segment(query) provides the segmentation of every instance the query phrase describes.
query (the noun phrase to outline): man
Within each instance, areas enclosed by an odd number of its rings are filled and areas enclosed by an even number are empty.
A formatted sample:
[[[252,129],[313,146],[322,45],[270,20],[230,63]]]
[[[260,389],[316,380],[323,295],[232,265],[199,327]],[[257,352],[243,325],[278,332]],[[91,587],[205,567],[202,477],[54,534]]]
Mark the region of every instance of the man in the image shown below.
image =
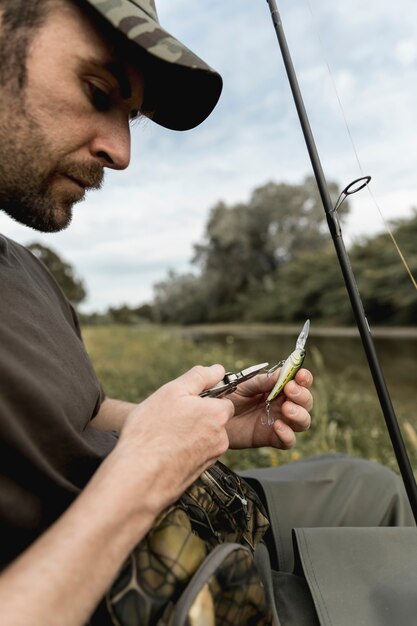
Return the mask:
[[[0,364],[0,522],[2,531],[0,593],[1,625],[80,625],[87,622],[130,551],[150,529],[157,515],[180,496],[182,491],[230,446],[236,448],[268,445],[285,449],[294,445],[296,432],[308,429],[310,422],[312,373],[302,369],[286,387],[284,400],[272,403],[271,410],[276,420],[272,429],[261,424],[264,397],[273,384],[273,377],[255,377],[226,399],[200,398],[199,393],[223,379],[223,366],[196,367],[158,390],[138,406],[104,397],[82,345],[74,313],[50,276],[30,253],[5,237],[0,238],[1,345]],[[40,231],[55,232],[69,225],[73,205],[83,198],[88,189],[101,187],[105,168],[125,169],[130,160],[130,120],[142,113],[158,123],[174,129],[185,129],[197,125],[211,112],[221,92],[221,77],[158,26],[153,0],[31,0],[0,0],[1,57],[0,68],[0,208],[13,218]]]
[[[28,251],[5,237],[0,237],[0,569],[0,613],[2,626],[81,626],[90,619],[103,626],[110,618],[94,612],[126,558],[152,526],[157,516],[227,449],[270,445],[284,450],[294,445],[295,434],[310,427],[312,374],[303,368],[285,388],[285,395],[271,404],[272,429],[262,425],[265,399],[274,382],[274,377],[258,376],[241,385],[235,393],[223,399],[203,398],[198,394],[223,379],[223,366],[197,367],[165,385],[139,405],[105,397],[83,347],[75,314],[48,272]],[[158,23],[153,0],[0,0],[0,208],[13,218],[40,231],[59,231],[70,223],[73,204],[82,199],[88,189],[101,187],[105,168],[126,169],[130,158],[130,120],[140,114],[172,129],[189,129],[204,120],[214,107],[222,89],[219,75],[162,29]],[[279,471],[250,472],[249,480],[262,483],[272,522],[271,563],[284,574],[292,571],[291,527],[296,526],[387,525],[411,522],[404,495],[392,473],[364,461],[330,458],[291,464]],[[257,560],[269,586],[270,557],[264,552]],[[350,602],[346,610],[351,624]]]

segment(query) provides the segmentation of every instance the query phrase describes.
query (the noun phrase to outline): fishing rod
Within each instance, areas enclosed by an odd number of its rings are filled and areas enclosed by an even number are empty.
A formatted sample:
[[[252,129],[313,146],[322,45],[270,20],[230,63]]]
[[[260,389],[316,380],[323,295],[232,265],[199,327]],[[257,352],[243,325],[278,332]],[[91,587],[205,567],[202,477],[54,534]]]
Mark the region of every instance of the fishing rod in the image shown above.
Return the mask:
[[[321,198],[331,236],[334,244],[354,315],[386,424],[414,517],[417,524],[417,486],[401,433],[398,422],[383,375],[361,299],[343,239],[338,210],[345,197],[360,190],[369,183],[370,177],[366,176],[351,183],[343,190],[337,202],[333,205],[310,125],[282,24],[281,18],[277,7],[276,0],[266,0],[269,6],[286,71],[309,155]]]

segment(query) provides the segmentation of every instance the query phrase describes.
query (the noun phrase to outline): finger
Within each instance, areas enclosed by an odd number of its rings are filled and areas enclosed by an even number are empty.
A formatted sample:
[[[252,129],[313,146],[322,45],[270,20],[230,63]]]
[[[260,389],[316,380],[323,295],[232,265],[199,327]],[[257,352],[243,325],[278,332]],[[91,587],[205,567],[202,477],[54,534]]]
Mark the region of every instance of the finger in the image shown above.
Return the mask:
[[[301,368],[297,373],[295,377],[296,382],[300,385],[306,388],[310,388],[312,386],[314,378],[313,377],[312,373],[308,370],[304,368]]]
[[[281,411],[281,418],[294,432],[302,432],[308,430],[311,425],[311,417],[309,412],[304,408],[288,400],[287,400],[282,404]]]
[[[270,392],[276,381],[279,375],[279,370],[278,370],[272,374],[259,374],[248,380],[238,386],[238,390],[242,395],[249,396],[254,396],[265,393]]]
[[[229,398],[223,397],[219,399],[215,399],[216,402],[221,402],[224,406],[224,410],[227,417],[227,421],[233,417],[235,413],[235,406],[233,402]]]
[[[216,420],[220,423],[226,424],[235,414],[235,405],[231,400],[225,397],[219,398],[215,398],[208,396],[203,398],[199,398],[200,401],[204,403],[204,408],[201,408],[203,405],[201,405],[200,409],[205,416]]]
[[[296,441],[296,437],[294,432],[285,422],[278,418],[273,425],[274,434],[278,440],[272,444],[276,447],[283,449],[287,449],[291,448],[295,445]]]
[[[255,376],[239,386],[238,389],[241,395],[248,396],[253,396],[259,394],[268,393],[270,392],[279,376],[281,368],[279,368],[271,374],[260,374]],[[313,376],[309,370],[303,368],[298,371],[295,377],[296,382],[305,388],[311,387],[313,383]]]
[[[294,380],[287,383],[287,384],[284,388],[284,392],[287,399],[298,405],[310,412],[313,407],[313,397],[310,391],[306,388]]]
[[[222,380],[225,374],[225,370],[223,366],[219,364],[215,364],[211,366],[204,366],[198,365],[189,370],[181,376],[176,379],[176,382],[184,386],[184,391],[194,394],[198,394],[207,389],[215,385]]]

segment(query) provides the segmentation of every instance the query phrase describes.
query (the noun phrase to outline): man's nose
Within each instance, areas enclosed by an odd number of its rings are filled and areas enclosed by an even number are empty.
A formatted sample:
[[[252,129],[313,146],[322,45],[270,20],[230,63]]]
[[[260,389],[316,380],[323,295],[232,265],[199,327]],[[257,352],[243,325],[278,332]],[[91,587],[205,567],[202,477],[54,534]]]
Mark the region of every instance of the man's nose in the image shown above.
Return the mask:
[[[113,169],[120,170],[126,169],[130,163],[131,149],[131,145],[130,128],[128,120],[119,118],[113,120],[106,119],[98,128],[90,143],[90,152],[94,158],[99,160],[102,166]]]

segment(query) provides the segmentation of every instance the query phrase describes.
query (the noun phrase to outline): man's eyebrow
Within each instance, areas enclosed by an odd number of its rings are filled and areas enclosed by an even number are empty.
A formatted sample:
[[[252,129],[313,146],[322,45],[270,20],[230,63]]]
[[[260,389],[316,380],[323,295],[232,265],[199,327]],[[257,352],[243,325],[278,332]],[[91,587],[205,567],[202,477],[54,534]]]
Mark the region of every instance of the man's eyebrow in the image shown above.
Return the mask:
[[[132,86],[127,72],[121,62],[112,58],[103,59],[92,57],[89,60],[85,59],[81,60],[81,66],[86,70],[94,70],[94,68],[104,70],[113,76],[116,82],[122,99],[127,100],[132,97]],[[136,119],[139,115],[140,106],[132,110],[131,115],[131,120]]]
[[[129,78],[126,72],[121,64],[116,62],[109,62],[103,65],[104,68],[111,73],[118,83],[120,91],[120,94],[123,99],[129,99],[132,94],[132,90]]]

